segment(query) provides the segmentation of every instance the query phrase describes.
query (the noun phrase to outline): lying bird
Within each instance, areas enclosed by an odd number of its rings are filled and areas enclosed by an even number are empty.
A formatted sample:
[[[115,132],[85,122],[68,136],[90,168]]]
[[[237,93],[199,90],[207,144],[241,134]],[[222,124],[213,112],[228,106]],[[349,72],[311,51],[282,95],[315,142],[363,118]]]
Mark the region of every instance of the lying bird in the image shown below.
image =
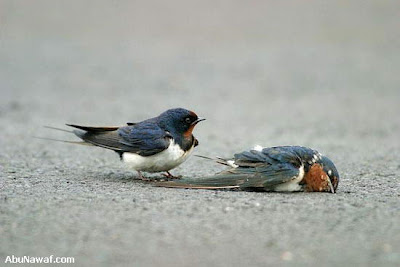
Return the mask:
[[[136,123],[129,123],[125,126],[117,127],[94,127],[71,124],[66,125],[77,129],[72,132],[83,141],[79,142],[57,140],[46,138],[40,138],[49,140],[60,141],[70,143],[92,145],[112,150],[116,152],[125,163],[138,172],[139,178],[147,180],[140,172],[166,172],[167,178],[176,178],[168,171],[181,164],[188,158],[198,144],[198,140],[193,136],[192,132],[196,124],[206,119],[198,117],[194,112],[181,108],[177,108],[167,110],[158,116]],[[48,128],[70,132],[70,131],[52,127],[46,127]]]
[[[243,152],[234,155],[234,158],[229,160],[218,158],[217,162],[229,166],[230,168],[215,175],[201,178],[188,178],[174,181],[156,182],[156,186],[179,188],[204,189],[234,189],[264,191],[287,192],[303,191],[308,192],[328,192],[335,193],[339,182],[339,175],[335,166],[332,161],[318,152],[309,148],[298,146],[283,146],[264,148],[257,146],[252,150]]]

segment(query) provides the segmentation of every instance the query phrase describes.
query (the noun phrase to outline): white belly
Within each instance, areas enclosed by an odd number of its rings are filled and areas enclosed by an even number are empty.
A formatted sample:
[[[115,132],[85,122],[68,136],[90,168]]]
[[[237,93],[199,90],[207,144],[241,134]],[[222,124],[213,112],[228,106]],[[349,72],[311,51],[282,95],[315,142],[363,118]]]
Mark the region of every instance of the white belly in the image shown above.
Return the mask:
[[[295,178],[285,183],[275,186],[274,191],[279,192],[289,192],[302,191],[302,187],[299,183],[301,182],[304,177],[305,172],[304,171],[304,166],[301,166],[299,170],[299,175]]]
[[[137,171],[152,172],[159,172],[168,171],[176,167],[185,161],[192,152],[194,147],[193,145],[189,150],[185,152],[181,149],[179,145],[177,144],[171,139],[169,147],[165,150],[157,154],[150,156],[145,157],[134,153],[123,153],[122,160],[130,167]]]

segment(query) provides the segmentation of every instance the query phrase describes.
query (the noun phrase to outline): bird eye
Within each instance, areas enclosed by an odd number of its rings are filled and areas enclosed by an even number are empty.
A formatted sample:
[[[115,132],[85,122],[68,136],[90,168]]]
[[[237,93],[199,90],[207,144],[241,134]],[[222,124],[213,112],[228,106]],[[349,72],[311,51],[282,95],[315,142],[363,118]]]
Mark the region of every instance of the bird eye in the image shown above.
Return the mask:
[[[191,118],[187,117],[186,119],[185,117],[185,122],[189,124],[191,124],[192,121]]]

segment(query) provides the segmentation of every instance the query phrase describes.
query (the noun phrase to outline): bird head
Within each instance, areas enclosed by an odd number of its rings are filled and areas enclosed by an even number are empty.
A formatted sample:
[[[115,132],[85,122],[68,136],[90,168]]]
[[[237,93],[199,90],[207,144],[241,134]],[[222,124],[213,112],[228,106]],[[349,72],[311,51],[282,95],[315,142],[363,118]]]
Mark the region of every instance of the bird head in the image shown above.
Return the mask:
[[[324,156],[321,156],[321,159],[316,163],[319,163],[322,167],[325,174],[326,172],[327,178],[326,180],[328,184],[327,189],[325,190],[330,192],[335,193],[338,186],[339,180],[339,174],[335,166],[332,161],[328,158]]]
[[[182,108],[173,108],[175,109],[170,109],[160,114],[159,118],[159,122],[166,130],[180,134],[182,134],[186,137],[190,137],[195,126],[201,121],[205,120],[204,118],[200,118],[192,111],[187,110]]]

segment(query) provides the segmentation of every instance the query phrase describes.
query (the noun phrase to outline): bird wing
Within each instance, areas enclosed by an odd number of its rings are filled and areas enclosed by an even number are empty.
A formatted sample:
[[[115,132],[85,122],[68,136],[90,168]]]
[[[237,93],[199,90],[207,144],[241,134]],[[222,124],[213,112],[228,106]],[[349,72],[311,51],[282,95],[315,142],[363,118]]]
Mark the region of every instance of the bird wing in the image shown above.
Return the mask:
[[[275,186],[289,181],[298,177],[300,170],[301,163],[299,158],[296,154],[289,151],[281,151],[286,154],[279,157],[270,157],[269,153],[265,153],[258,151],[253,150],[244,152],[235,155],[235,163],[238,167],[229,169],[215,175],[199,178],[188,178],[175,181],[160,182],[155,184],[158,186],[187,188],[206,189],[214,189],[237,188],[244,189],[257,188],[261,188],[265,190],[272,190]]]
[[[265,148],[260,151],[256,150],[245,151],[234,155],[234,160],[236,165],[244,167],[248,166],[248,167],[261,164],[268,164],[272,165],[282,163],[290,163],[298,167],[301,165],[301,160],[296,147],[288,146],[282,146],[278,147],[273,147]]]
[[[129,152],[138,154],[142,156],[150,156],[160,152],[168,148],[171,136],[167,132],[160,128],[157,124],[144,122],[142,123],[121,127],[91,127],[75,125],[68,125],[81,130],[75,130],[74,133],[80,138],[86,142],[97,146],[113,150],[119,153]]]

